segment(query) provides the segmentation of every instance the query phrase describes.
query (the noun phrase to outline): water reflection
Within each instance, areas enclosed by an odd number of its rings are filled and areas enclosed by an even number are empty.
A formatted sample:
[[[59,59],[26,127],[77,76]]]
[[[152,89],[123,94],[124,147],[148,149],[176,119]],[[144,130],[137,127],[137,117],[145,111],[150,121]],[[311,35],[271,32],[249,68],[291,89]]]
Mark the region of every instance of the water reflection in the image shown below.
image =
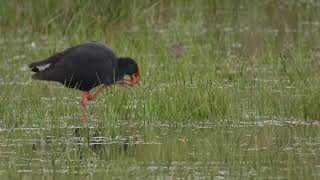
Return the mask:
[[[221,168],[226,168],[224,162],[217,159],[215,161],[209,160],[213,157],[212,150],[214,152],[223,146],[232,146],[239,149],[239,153],[230,155],[240,158],[249,160],[259,154],[264,153],[269,154],[276,150],[280,153],[288,153],[304,157],[316,156],[320,147],[320,143],[318,137],[304,137],[296,133],[293,143],[285,134],[293,131],[292,126],[296,126],[296,130],[314,126],[316,124],[298,121],[289,121],[276,119],[272,120],[265,118],[261,118],[253,122],[239,122],[239,125],[224,123],[220,123],[204,122],[200,124],[182,124],[176,125],[161,123],[157,123],[145,125],[132,124],[128,125],[121,123],[111,128],[116,128],[120,132],[125,132],[134,126],[138,130],[130,135],[118,135],[110,136],[110,127],[97,126],[96,124],[91,124],[87,127],[68,125],[65,124],[58,128],[54,127],[45,129],[38,127],[30,127],[10,129],[1,129],[0,136],[2,137],[12,131],[16,134],[25,134],[14,139],[2,138],[0,145],[0,159],[3,160],[17,156],[22,153],[25,158],[17,160],[15,166],[20,173],[67,173],[71,171],[74,173],[80,173],[81,169],[73,169],[79,165],[86,166],[94,172],[105,172],[99,167],[100,161],[104,163],[123,157],[130,157],[142,162],[131,168],[138,172],[178,172],[183,169],[185,171],[191,170],[199,177],[207,177],[220,168],[217,178],[225,178],[230,176],[229,169],[221,170]],[[174,154],[177,149],[178,151],[170,165],[165,164],[161,165],[152,163],[154,158],[160,158],[158,155],[167,151]],[[250,177],[262,171],[269,171],[267,166],[256,172],[246,172],[245,177]],[[196,137],[201,134],[201,137],[210,137],[214,131],[214,135],[211,144],[206,144],[208,140]],[[235,141],[228,139],[228,136],[233,136],[239,138],[241,143],[237,146]],[[287,141],[280,150],[275,146],[277,141]],[[53,132],[56,130],[62,131],[56,135],[44,135],[48,132]],[[0,167],[0,172],[5,173],[7,166],[3,164]],[[47,167],[41,170],[34,170],[35,166]],[[281,171],[287,172],[296,170],[283,168]],[[208,161],[193,161],[193,159],[208,159]],[[240,169],[232,169],[233,173],[243,171]],[[214,138],[221,138],[225,140],[215,142]],[[33,169],[28,168],[31,162],[33,165]],[[279,162],[285,166],[287,161]],[[94,163],[90,163],[90,158],[92,161],[94,157]],[[208,149],[208,145],[214,149]],[[245,136],[238,136],[244,133]],[[66,158],[60,158],[66,156],[70,156]],[[50,165],[54,162],[54,166]],[[315,165],[320,166],[316,162]],[[269,130],[272,127],[273,131]]]

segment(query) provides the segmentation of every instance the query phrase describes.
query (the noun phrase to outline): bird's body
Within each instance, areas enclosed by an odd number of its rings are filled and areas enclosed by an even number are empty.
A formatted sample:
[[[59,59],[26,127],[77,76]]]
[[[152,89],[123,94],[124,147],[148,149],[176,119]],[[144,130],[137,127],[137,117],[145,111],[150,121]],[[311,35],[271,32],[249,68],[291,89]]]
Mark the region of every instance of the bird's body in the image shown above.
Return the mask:
[[[70,88],[78,89],[83,91],[83,106],[85,106],[87,100],[92,100],[104,89],[117,82],[123,82],[119,84],[131,86],[138,83],[140,78],[139,67],[133,59],[129,58],[117,58],[114,52],[106,46],[100,43],[90,42],[71,47],[61,52],[57,53],[42,61],[31,63],[29,66],[34,73],[32,77],[39,80],[56,81],[61,83]],[[92,94],[88,93],[91,89],[100,85],[104,85],[101,89]],[[128,75],[131,77],[131,81],[123,80],[124,75]]]
[[[116,64],[117,59],[115,55],[111,49],[101,44],[97,43],[88,43],[80,45],[69,48],[62,52],[56,54],[42,61],[30,64],[30,68],[36,72],[33,76],[34,79],[44,80],[51,81],[56,81],[61,83],[70,88],[75,88],[84,91],[88,91],[93,88],[101,84],[107,84],[109,85],[114,83],[114,79]]]

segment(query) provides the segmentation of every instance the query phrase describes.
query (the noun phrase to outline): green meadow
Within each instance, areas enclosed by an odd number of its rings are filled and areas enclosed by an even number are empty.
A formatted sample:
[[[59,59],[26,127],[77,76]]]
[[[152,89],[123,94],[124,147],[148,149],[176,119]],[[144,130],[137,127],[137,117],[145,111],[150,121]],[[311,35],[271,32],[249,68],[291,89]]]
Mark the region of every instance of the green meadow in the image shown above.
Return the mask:
[[[320,1],[265,0],[201,0],[197,1],[177,0],[147,0],[143,1],[115,0],[96,1],[76,0],[53,0],[37,1],[2,0],[0,7],[0,179],[22,179],[26,180],[51,179],[218,179],[320,179]],[[130,90],[115,85],[88,105],[89,123],[84,126],[80,120],[81,110],[80,105],[81,91],[66,88],[58,83],[32,80],[28,64],[45,58],[68,47],[90,41],[98,41],[106,44],[114,50],[118,56],[130,56],[139,63],[141,70],[141,85]]]

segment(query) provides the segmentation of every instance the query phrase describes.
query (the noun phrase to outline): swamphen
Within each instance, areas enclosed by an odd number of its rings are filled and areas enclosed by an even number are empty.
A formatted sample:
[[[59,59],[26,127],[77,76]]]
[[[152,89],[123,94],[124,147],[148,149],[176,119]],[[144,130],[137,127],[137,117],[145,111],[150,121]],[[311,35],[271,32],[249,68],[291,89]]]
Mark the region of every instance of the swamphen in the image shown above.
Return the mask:
[[[83,123],[87,123],[88,119],[86,107],[88,101],[94,100],[103,90],[107,89],[112,85],[117,83],[126,87],[131,87],[134,85],[139,84],[140,76],[138,64],[132,59],[128,57],[119,57],[118,59],[112,49],[100,43],[90,42],[71,47],[61,52],[57,53],[42,61],[34,62],[29,65],[32,71],[36,73],[31,77],[34,79],[60,82],[67,87],[77,89],[83,91],[81,104],[82,106],[82,114],[81,119]],[[94,92],[90,93],[91,89],[102,84],[102,86]]]

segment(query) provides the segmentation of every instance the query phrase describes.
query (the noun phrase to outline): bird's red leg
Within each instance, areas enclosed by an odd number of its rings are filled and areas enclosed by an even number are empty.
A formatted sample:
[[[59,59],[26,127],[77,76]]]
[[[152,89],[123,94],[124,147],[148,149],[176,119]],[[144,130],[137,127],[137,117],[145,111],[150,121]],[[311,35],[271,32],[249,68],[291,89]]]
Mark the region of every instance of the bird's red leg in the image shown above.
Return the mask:
[[[82,123],[87,123],[88,121],[87,110],[86,106],[87,108],[88,96],[90,95],[88,91],[84,91],[82,95],[82,99],[81,103],[82,107],[82,114],[81,119]]]
[[[101,93],[105,90],[109,88],[110,87],[112,86],[109,85],[104,85],[98,89],[94,92],[88,95],[87,99],[90,101],[92,101]]]
[[[98,89],[94,92],[91,94],[90,95],[89,91],[84,91],[82,95],[82,99],[81,103],[82,111],[81,121],[84,123],[88,123],[87,106],[87,102],[90,101],[94,100],[98,95],[106,89],[110,87],[110,85],[103,85],[102,87]]]

